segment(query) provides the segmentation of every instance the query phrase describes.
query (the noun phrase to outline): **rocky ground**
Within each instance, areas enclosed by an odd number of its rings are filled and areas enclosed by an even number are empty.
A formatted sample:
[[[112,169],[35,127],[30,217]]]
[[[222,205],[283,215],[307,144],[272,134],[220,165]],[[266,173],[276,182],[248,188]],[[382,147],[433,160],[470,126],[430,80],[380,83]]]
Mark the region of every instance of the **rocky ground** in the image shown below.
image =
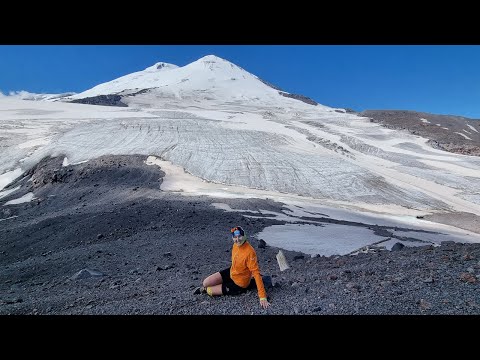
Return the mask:
[[[480,121],[477,119],[471,119],[459,116],[449,115],[438,115],[429,113],[403,110],[366,110],[358,114],[361,116],[369,117],[372,122],[379,123],[388,128],[399,130],[404,130],[416,135],[429,139],[429,143],[432,147],[459,154],[475,156],[480,156]]]
[[[63,157],[45,160],[20,181],[10,187],[23,186],[20,190],[0,200],[0,314],[181,314],[190,315],[227,314],[297,314],[301,315],[348,314],[480,314],[480,245],[445,243],[438,247],[428,246],[402,249],[398,251],[378,251],[349,256],[315,257],[283,250],[291,268],[281,272],[276,259],[279,249],[267,246],[254,236],[265,227],[282,222],[269,218],[248,219],[240,212],[226,212],[210,205],[215,202],[223,202],[235,209],[280,211],[282,204],[267,200],[219,199],[204,197],[188,197],[158,190],[164,174],[158,167],[144,165],[145,156],[110,156],[74,166],[61,167]],[[251,234],[250,241],[256,250],[262,273],[272,276],[272,286],[266,289],[272,306],[266,310],[261,308],[255,291],[240,296],[211,298],[206,295],[192,295],[193,290],[207,275],[229,266],[231,253],[229,229],[240,224]],[[27,203],[2,206],[9,201],[32,189],[36,199]]]

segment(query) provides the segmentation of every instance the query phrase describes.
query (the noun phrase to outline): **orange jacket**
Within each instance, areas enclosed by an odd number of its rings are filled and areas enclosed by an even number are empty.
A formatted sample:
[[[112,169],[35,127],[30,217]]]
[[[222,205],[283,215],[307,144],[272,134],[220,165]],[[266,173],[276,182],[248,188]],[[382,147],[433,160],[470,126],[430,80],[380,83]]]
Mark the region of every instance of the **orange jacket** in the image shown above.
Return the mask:
[[[232,251],[232,264],[230,270],[230,276],[234,283],[243,288],[247,288],[250,283],[253,274],[257,286],[258,294],[260,299],[267,297],[259,267],[255,250],[246,240],[241,246],[233,244]]]

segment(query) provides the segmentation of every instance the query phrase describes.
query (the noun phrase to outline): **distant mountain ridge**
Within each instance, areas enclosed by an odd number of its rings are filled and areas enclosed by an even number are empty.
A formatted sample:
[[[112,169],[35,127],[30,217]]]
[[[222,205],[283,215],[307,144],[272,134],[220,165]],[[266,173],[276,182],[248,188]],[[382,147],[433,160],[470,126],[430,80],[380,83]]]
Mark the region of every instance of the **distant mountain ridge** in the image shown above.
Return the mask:
[[[480,156],[480,121],[460,116],[448,115],[440,115],[423,112],[410,111],[406,110],[365,110],[358,115],[370,118],[371,122],[379,123],[388,128],[398,130],[405,130],[413,134],[428,138],[429,142],[432,147],[459,154]]]
[[[8,94],[8,96],[24,100],[39,101],[56,101],[64,99],[64,98],[72,96],[76,94],[75,92],[70,92],[54,94],[42,93],[32,93],[27,91],[21,90],[23,91],[13,91]]]

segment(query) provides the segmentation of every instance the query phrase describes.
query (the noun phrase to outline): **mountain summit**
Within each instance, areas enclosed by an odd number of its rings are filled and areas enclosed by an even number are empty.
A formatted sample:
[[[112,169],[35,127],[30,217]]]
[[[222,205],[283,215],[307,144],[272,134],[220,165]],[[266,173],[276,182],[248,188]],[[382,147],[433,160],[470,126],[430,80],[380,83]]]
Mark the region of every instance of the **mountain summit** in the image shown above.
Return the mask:
[[[227,60],[214,55],[208,55],[182,67],[164,62],[159,62],[141,71],[135,72],[96,86],[84,92],[71,96],[67,100],[77,100],[101,96],[117,95],[130,97],[127,102],[134,103],[131,97],[148,92],[155,94],[157,104],[159,98],[186,100],[190,99],[203,100],[209,100],[251,102],[263,104],[267,106],[288,105],[289,103],[298,106],[300,100],[310,105],[317,105],[316,102],[303,96],[281,91],[252,74]],[[145,104],[144,98],[141,104]]]
[[[174,69],[179,67],[178,66],[173,64],[162,62],[158,62],[152,66],[147,68],[143,71],[148,71],[152,72],[153,71],[162,71]]]

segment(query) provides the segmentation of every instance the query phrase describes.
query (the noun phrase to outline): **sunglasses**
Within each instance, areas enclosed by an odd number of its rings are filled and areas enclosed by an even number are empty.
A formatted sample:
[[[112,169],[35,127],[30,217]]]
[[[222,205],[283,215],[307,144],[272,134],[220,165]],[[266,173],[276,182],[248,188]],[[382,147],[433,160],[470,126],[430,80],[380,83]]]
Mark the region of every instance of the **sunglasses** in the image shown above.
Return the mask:
[[[235,227],[231,229],[231,231],[232,237],[236,237],[241,236],[241,232],[238,227]]]

